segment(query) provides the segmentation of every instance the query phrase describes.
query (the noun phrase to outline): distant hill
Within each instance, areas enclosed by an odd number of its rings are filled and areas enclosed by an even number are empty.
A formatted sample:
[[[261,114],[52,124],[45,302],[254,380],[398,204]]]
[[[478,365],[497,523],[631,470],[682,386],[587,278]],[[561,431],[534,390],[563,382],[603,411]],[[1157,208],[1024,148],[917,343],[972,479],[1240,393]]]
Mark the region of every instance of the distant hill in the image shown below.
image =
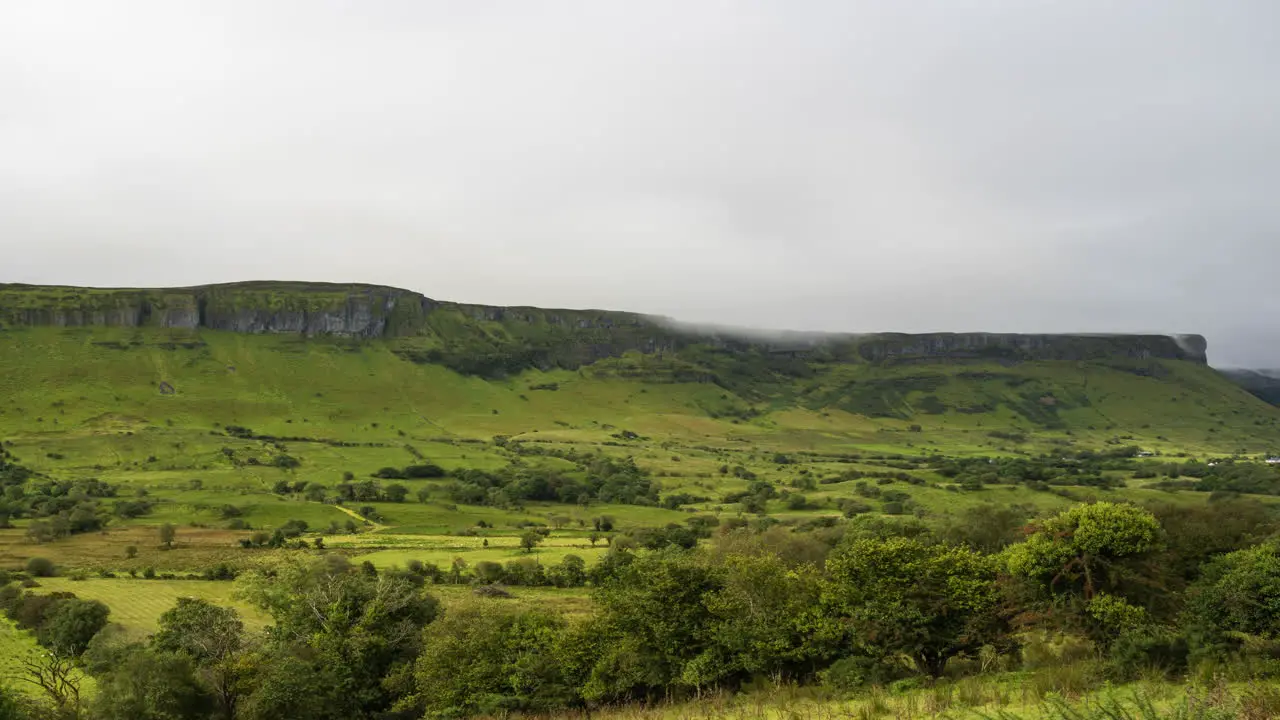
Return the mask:
[[[1227,377],[1251,393],[1263,400],[1274,405],[1280,405],[1280,369],[1264,370],[1234,369],[1226,369],[1219,371]]]
[[[930,359],[1044,360],[1163,359],[1205,363],[1206,340],[1198,335],[1085,335],[961,333],[903,334],[799,333],[693,326],[668,319],[625,312],[469,305],[438,301],[407,290],[371,285],[286,282],[250,282],[174,289],[110,289],[0,285],[0,327],[106,327],[199,330],[390,340],[407,359],[443,364],[465,374],[498,376],[527,369],[572,368],[632,351],[670,352],[701,344],[732,352],[752,351],[788,357],[879,362]]]
[[[787,333],[696,327],[661,318],[624,312],[468,305],[437,301],[409,291],[378,286],[283,282],[255,282],[176,289],[104,289],[0,285],[0,388],[9,405],[0,407],[0,433],[65,431],[133,418],[205,426],[237,424],[284,436],[299,434],[285,419],[364,425],[398,417],[398,429],[419,426],[477,437],[615,425],[648,427],[655,436],[723,438],[747,434],[766,446],[800,434],[815,447],[872,443],[902,447],[923,442],[915,433],[935,433],[927,442],[968,447],[1011,445],[993,432],[1020,440],[1024,450],[1059,443],[1131,442],[1169,449],[1268,450],[1280,415],[1205,365],[1206,342],[1201,336],[942,333],[920,335]]]

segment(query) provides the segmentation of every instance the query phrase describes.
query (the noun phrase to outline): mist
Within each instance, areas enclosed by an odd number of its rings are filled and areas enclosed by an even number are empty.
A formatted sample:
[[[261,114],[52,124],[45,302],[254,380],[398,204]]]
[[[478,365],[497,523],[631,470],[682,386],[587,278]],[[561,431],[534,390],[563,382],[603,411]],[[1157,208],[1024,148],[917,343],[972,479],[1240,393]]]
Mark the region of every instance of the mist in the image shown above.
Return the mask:
[[[56,1],[0,5],[0,281],[105,286],[176,286],[259,279],[381,283],[461,302],[627,310],[711,325],[854,333],[943,331],[1203,333],[1217,366],[1280,367],[1280,210],[1271,191],[1280,184],[1278,5],[1260,0],[1019,3],[973,0],[954,2],[532,3],[152,1]]]

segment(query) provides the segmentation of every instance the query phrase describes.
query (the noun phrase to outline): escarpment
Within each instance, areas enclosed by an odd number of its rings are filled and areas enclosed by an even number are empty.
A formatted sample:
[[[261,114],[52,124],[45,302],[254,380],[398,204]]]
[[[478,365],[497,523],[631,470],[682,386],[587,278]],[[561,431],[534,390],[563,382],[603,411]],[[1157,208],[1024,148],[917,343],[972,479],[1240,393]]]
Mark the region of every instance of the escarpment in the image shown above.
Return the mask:
[[[409,290],[373,285],[288,282],[250,282],[170,289],[108,289],[0,284],[0,330],[39,326],[155,328],[387,340],[406,358],[418,362],[439,362],[464,372],[487,374],[529,367],[574,367],[630,352],[663,353],[701,345],[719,352],[783,355],[806,359],[880,363],[940,360],[997,359],[1002,361],[1170,360],[1206,363],[1206,339],[1197,335],[949,333],[904,334],[788,333],[773,335],[756,331],[698,328],[651,316],[625,312],[484,306],[437,301]]]

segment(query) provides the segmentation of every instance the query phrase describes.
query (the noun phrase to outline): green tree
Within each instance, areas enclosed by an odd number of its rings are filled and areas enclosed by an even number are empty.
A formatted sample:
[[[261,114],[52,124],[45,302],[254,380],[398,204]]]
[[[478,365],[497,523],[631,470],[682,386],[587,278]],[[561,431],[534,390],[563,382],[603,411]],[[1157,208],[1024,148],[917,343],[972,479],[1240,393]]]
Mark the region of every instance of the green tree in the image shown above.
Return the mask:
[[[110,611],[106,605],[98,601],[69,598],[60,601],[47,614],[37,630],[37,639],[41,644],[62,656],[75,657],[81,655],[94,636],[106,625]]]
[[[949,516],[939,534],[947,542],[957,545],[965,545],[981,552],[990,553],[998,552],[1023,538],[1022,530],[1027,523],[1028,512],[1020,508],[989,503],[961,510]]]
[[[552,567],[548,574],[553,584],[559,587],[578,587],[584,584],[587,578],[586,563],[580,556],[570,554],[565,556],[558,565]]]
[[[245,647],[244,625],[235,609],[217,606],[203,599],[179,598],[176,605],[162,614],[159,619],[159,629],[152,639],[152,646],[159,651],[184,656],[193,663],[196,676],[214,699],[221,717],[229,719],[235,716],[237,704],[245,690],[247,679],[242,658]]]
[[[1274,541],[1227,554],[1207,566],[1204,576],[1189,592],[1186,614],[1190,624],[1198,626],[1219,636],[1228,633],[1237,633],[1275,639],[1280,637],[1280,542]]]
[[[398,483],[392,483],[383,488],[383,495],[388,502],[400,503],[404,502],[409,493],[408,487]]]
[[[710,617],[706,629],[707,644],[703,652],[684,667],[681,680],[685,684],[701,688],[728,679],[758,677],[796,677],[833,656],[837,648],[833,632],[825,630],[818,609],[822,586],[820,572],[810,564],[792,569],[776,554],[724,556],[718,588],[704,595],[703,601]]]
[[[514,712],[547,712],[573,704],[578,700],[576,689],[566,677],[556,655],[556,645],[567,629],[561,615],[545,611],[507,606],[493,601],[473,601],[450,609],[442,619],[428,626],[424,634],[423,649],[415,667],[416,688],[428,716],[505,715]]]
[[[708,631],[713,617],[703,601],[705,595],[721,587],[719,572],[694,553],[669,548],[638,556],[622,553],[629,559],[623,563],[612,562],[611,575],[602,575],[594,596],[599,615],[597,631],[600,651],[582,692],[586,698],[595,701],[666,693],[684,677],[695,686],[706,673],[693,672],[686,675],[686,666],[702,654],[708,644]]]
[[[96,689],[90,708],[92,717],[104,720],[175,720],[208,717],[213,707],[212,699],[196,680],[191,660],[183,656],[158,652],[138,645],[122,653],[117,662],[110,670],[94,677]]]
[[[1119,560],[1150,552],[1160,547],[1161,526],[1150,512],[1134,505],[1100,502],[1075,506],[1040,524],[1025,542],[1010,547],[1005,554],[1006,565],[1012,574],[1046,584],[1054,593],[1077,593],[1087,600],[1100,591],[1111,591],[1116,585],[1114,571]]]
[[[56,568],[53,562],[47,558],[39,557],[34,557],[29,559],[26,565],[27,572],[34,577],[51,577],[56,574]]]
[[[251,704],[261,716],[298,717],[297,693],[305,691],[307,705],[318,702],[320,718],[365,718],[388,710],[396,700],[394,677],[408,670],[420,647],[421,627],[431,622],[438,612],[438,602],[401,573],[368,574],[354,569],[341,556],[326,556],[311,562],[289,563],[277,569],[274,576],[250,575],[244,581],[240,596],[270,613],[275,622],[266,651],[273,669],[259,685]],[[315,682],[276,672],[276,667],[305,667]]]
[[[849,640],[858,654],[874,658],[902,654],[911,658],[919,670],[935,678],[941,675],[949,658],[1005,639],[1006,630],[999,613],[999,591],[996,583],[997,567],[995,560],[968,549],[926,544],[916,539],[894,538],[886,540],[867,539],[851,541],[837,548],[827,560],[828,582],[822,599],[828,613],[846,625]]]
[[[532,552],[543,540],[543,536],[535,531],[530,530],[520,534],[520,544],[526,553]]]
[[[171,549],[176,539],[176,527],[168,522],[159,527],[158,532],[161,544],[166,549]]]

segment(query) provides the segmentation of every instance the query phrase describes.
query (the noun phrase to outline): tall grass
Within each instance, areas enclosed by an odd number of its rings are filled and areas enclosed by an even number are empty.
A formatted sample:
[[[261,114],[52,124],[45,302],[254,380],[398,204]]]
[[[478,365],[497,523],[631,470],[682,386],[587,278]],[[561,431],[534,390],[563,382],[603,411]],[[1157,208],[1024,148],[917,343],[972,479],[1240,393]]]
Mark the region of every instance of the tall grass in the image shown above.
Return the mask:
[[[1072,699],[1054,692],[1028,703],[1018,698],[1007,678],[974,678],[896,693],[877,686],[851,699],[832,699],[810,688],[783,686],[745,696],[718,694],[694,702],[666,705],[616,707],[556,716],[600,720],[698,720],[716,718],[731,720],[911,720],[919,718],[945,718],[955,720],[1260,720],[1280,718],[1280,685],[1231,686],[1221,678],[1209,685],[1178,686],[1172,683],[1145,682],[1119,688],[1107,688]]]

